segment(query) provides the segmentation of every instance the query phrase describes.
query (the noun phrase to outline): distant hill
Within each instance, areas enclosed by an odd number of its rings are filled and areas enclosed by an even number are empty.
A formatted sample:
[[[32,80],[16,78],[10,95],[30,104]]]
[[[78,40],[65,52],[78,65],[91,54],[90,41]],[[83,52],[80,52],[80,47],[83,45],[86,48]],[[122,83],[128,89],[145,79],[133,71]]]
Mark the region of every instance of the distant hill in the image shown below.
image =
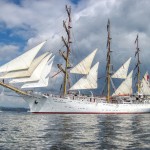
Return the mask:
[[[21,112],[26,112],[30,110],[27,108],[16,108],[4,107],[0,107],[0,110],[3,111],[8,111]]]

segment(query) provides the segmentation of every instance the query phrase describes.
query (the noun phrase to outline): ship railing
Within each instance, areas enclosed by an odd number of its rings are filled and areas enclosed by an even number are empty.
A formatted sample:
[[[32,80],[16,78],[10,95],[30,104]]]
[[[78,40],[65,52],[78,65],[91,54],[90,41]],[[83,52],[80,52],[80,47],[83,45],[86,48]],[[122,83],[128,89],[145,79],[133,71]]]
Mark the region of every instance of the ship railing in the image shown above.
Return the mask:
[[[144,104],[150,104],[150,100],[144,100]]]
[[[106,103],[106,99],[103,98],[103,99],[100,97],[94,97],[83,95],[75,95],[71,94],[66,96],[58,95],[56,95],[50,94],[51,97],[60,98],[70,99],[75,100],[86,100],[90,102],[90,101],[93,102],[99,101],[104,102]]]

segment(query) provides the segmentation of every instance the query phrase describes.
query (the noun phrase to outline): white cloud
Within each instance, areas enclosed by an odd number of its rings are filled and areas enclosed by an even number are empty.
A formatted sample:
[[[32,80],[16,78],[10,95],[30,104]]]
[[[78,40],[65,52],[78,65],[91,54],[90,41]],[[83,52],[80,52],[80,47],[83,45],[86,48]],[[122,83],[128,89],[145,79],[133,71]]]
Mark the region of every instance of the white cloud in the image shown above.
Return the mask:
[[[1,62],[2,60],[5,61],[5,62],[18,55],[19,46],[15,45],[6,45],[0,44],[0,57],[1,55],[0,60]]]
[[[28,104],[20,97],[13,95],[14,96],[10,95],[9,96],[5,94],[1,94],[0,92],[0,107],[24,107],[28,108]]]

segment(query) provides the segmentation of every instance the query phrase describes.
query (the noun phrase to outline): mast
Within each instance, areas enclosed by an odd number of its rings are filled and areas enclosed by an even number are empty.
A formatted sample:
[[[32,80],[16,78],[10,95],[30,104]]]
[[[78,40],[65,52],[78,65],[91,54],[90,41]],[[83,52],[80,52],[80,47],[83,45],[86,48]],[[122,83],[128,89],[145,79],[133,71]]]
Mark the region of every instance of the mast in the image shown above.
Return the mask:
[[[67,69],[68,69],[70,65],[69,61],[69,57],[71,49],[71,27],[72,29],[71,24],[71,5],[69,8],[66,4],[66,10],[68,17],[68,25],[64,20],[63,23],[63,27],[64,27],[67,34],[67,41],[62,35],[62,40],[67,50],[66,52],[62,52],[61,50],[59,51],[61,56],[64,58],[65,62],[65,68],[61,67],[63,66],[59,64],[57,65],[58,67],[64,74],[63,90],[63,94],[66,95],[67,93],[67,86],[69,83],[69,75]]]
[[[111,53],[112,51],[110,49],[111,40],[110,33],[110,21],[108,18],[107,30],[108,34],[107,41],[107,49],[108,47],[107,52],[107,60],[106,71],[106,75],[107,89],[107,102],[110,102],[110,84],[111,70]]]
[[[140,53],[139,45],[139,41],[138,34],[135,41],[136,47],[135,57],[137,57],[137,63],[135,67],[135,70],[137,67],[137,74],[136,72],[137,81],[136,86],[137,84],[137,91],[139,94],[141,90],[140,77],[140,64],[141,64],[140,59],[140,55],[139,51]]]

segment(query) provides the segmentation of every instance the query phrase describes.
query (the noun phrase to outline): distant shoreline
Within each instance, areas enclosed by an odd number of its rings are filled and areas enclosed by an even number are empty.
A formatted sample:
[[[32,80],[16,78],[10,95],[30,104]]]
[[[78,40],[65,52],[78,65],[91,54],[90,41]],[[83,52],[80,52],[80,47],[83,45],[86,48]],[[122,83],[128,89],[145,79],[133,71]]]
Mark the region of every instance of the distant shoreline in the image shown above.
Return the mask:
[[[27,108],[20,107],[20,108],[6,107],[0,107],[0,111],[4,112],[2,111],[8,111],[21,112],[26,112],[30,110]]]

